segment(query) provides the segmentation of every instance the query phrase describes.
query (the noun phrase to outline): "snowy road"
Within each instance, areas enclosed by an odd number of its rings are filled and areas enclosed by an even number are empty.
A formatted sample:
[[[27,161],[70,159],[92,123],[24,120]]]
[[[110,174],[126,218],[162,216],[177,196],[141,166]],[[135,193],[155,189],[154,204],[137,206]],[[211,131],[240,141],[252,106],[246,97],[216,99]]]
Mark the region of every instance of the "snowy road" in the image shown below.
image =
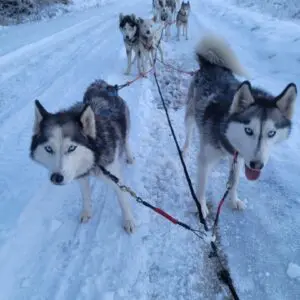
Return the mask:
[[[121,218],[115,195],[108,187],[98,182],[93,185],[93,202],[94,214],[90,223],[83,225],[78,223],[81,204],[79,189],[76,183],[63,187],[52,186],[47,180],[46,172],[31,161],[28,156],[33,119],[33,101],[36,97],[51,111],[68,106],[82,98],[85,88],[97,77],[112,83],[122,83],[129,79],[123,75],[126,64],[125,51],[118,28],[118,14],[127,12],[146,17],[150,14],[150,6],[139,0],[131,0],[128,4],[112,3],[107,6],[62,16],[52,20],[6,28],[0,31],[0,194],[0,272],[1,300],[40,299],[58,300],[93,299],[98,300],[141,299],[215,299],[219,289],[213,268],[207,258],[207,246],[187,232],[170,224],[146,209],[131,202],[138,227],[135,235],[129,236],[121,228]],[[299,281],[289,278],[286,272],[290,262],[300,265],[300,189],[297,177],[300,167],[299,153],[300,141],[298,104],[293,134],[288,142],[277,148],[259,182],[250,184],[242,177],[239,195],[248,202],[248,209],[242,213],[233,212],[225,205],[221,219],[222,246],[228,257],[229,265],[241,299],[292,300],[300,298]],[[300,27],[288,22],[277,21],[227,5],[221,0],[196,2],[191,0],[192,10],[189,41],[164,43],[167,61],[188,70],[196,68],[192,49],[205,29],[212,29],[225,36],[250,72],[256,83],[278,94],[289,80],[297,83],[300,73]],[[130,107],[132,118],[132,146],[136,159],[135,165],[124,167],[126,182],[144,198],[196,228],[198,221],[189,211],[191,200],[167,124],[152,77],[150,76],[119,92]],[[165,98],[174,100],[178,110],[171,110],[171,116],[181,141],[183,141],[183,113],[182,104],[190,77],[158,68]],[[223,162],[212,175],[214,179],[209,191],[214,209],[224,187],[227,174],[227,163]],[[191,148],[187,163],[194,180],[197,140],[195,135],[195,147]]]

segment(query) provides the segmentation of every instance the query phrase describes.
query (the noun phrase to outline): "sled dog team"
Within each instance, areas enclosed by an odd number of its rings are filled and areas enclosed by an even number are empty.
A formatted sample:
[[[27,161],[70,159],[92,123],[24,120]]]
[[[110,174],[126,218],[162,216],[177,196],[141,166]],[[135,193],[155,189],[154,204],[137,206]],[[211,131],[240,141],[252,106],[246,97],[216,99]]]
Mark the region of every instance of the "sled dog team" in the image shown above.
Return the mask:
[[[247,180],[257,180],[267,163],[274,146],[288,138],[291,131],[297,89],[295,83],[290,83],[277,95],[252,85],[248,80],[240,81],[235,75],[247,78],[247,73],[231,48],[221,37],[209,33],[202,38],[195,50],[197,59],[200,67],[191,80],[188,92],[185,119],[185,141],[181,151],[186,156],[191,140],[193,126],[196,124],[200,134],[200,140],[197,167],[197,195],[205,218],[209,213],[206,203],[206,186],[212,169],[222,157],[228,156],[231,164],[234,152],[238,152],[237,164],[234,170],[232,187],[229,196],[232,207],[241,210],[245,208],[237,193],[240,169],[244,169]],[[79,183],[82,196],[82,211],[79,219],[86,223],[91,217],[91,190],[89,180],[92,175],[103,179],[115,189],[123,218],[123,226],[127,232],[133,232],[135,227],[133,216],[128,201],[126,193],[120,190],[118,186],[101,172],[102,166],[123,181],[121,171],[122,159],[131,165],[134,161],[128,140],[130,132],[130,111],[125,101],[116,93],[115,88],[102,80],[97,80],[88,87],[81,102],[76,103],[71,107],[55,113],[48,112],[37,99],[35,103],[35,117],[30,152],[31,159],[49,169],[49,180],[56,185],[65,185],[75,180]],[[136,59],[140,73],[145,70],[145,59],[151,63],[157,49],[163,58],[162,50],[157,43],[159,35],[153,34],[153,20],[146,20],[133,16],[120,14],[119,26],[124,38],[128,61],[126,73],[130,74],[132,62]],[[176,8],[180,5],[176,0],[153,0],[154,13],[156,22],[165,22],[176,18],[177,28],[184,28],[187,35],[187,22],[190,9],[190,4],[183,1],[176,15]],[[135,59],[131,60],[134,51]]]
[[[146,19],[138,17],[134,14],[128,15],[119,14],[119,28],[123,36],[127,57],[127,68],[124,74],[129,75],[131,72],[131,68],[134,62],[136,62],[139,73],[142,74],[146,72],[146,67],[147,61],[152,67],[153,65],[157,49],[159,52],[161,61],[163,61],[163,57],[162,44],[160,40],[165,31],[166,40],[171,35],[170,31],[175,18],[176,18],[177,33],[177,39],[180,40],[180,30],[188,40],[188,19],[190,12],[190,2],[182,2],[177,13],[176,7],[180,5],[179,0],[153,0],[153,7],[154,17],[151,19]],[[133,54],[136,56],[132,59]]]

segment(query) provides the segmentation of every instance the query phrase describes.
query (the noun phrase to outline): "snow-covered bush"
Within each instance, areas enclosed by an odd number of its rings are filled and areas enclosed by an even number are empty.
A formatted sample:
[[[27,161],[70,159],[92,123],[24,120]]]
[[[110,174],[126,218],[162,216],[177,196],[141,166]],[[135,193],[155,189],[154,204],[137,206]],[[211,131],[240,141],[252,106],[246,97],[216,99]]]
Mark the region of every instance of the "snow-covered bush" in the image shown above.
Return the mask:
[[[289,19],[300,20],[300,0],[231,0],[228,1],[239,6],[255,10],[264,13],[271,15],[274,17],[282,19]]]
[[[65,6],[73,2],[70,0],[0,0],[0,24],[4,25],[12,23],[18,23],[23,21],[26,19],[36,19],[41,18],[40,14],[42,11],[46,12],[50,15],[55,13],[53,13],[53,9],[57,8],[57,6]],[[50,11],[47,9],[51,7]]]

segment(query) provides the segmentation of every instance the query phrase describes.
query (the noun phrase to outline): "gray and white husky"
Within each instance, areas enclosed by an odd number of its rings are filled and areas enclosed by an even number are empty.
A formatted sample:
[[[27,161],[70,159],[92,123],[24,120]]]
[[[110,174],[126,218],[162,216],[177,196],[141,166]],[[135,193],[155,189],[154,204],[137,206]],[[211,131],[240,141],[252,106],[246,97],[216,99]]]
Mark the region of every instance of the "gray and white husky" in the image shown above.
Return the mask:
[[[181,6],[177,14],[176,19],[177,35],[177,39],[179,42],[180,38],[180,30],[182,27],[182,35],[185,35],[187,41],[188,37],[188,23],[190,11],[190,2],[188,1],[187,3],[183,2],[182,1]]]
[[[141,45],[139,35],[140,37],[138,20],[135,14],[127,15],[123,15],[121,12],[119,15],[119,28],[122,34],[126,50],[127,60],[127,68],[124,74],[129,75],[131,72],[131,67],[135,60],[133,62],[132,55],[134,51],[137,62],[137,66],[139,74],[140,74],[146,70],[142,70]]]
[[[247,74],[237,59],[234,53],[224,40],[215,35],[207,35],[202,40],[195,51],[201,68],[194,76],[189,88],[185,119],[186,139],[182,150],[185,156],[190,142],[193,122],[195,120],[200,133],[200,149],[198,157],[198,164],[197,193],[198,199],[201,204],[204,218],[208,213],[205,197],[205,193],[208,177],[214,165],[224,156],[231,156],[238,151],[238,159],[234,170],[232,186],[229,195],[233,209],[245,209],[244,203],[238,199],[237,190],[240,168],[244,165],[246,179],[251,180],[257,180],[269,157],[274,145],[285,140],[289,137],[297,92],[296,84],[292,83],[288,84],[280,94],[275,96],[268,92],[256,87],[252,87],[249,81],[240,82],[233,74],[248,78]]]
[[[171,34],[171,27],[173,20],[173,14],[170,6],[169,5],[169,1],[168,3],[166,2],[170,0],[156,0],[154,3],[154,8],[155,6],[154,13],[154,18],[156,21],[157,22],[162,24],[164,28],[166,39],[167,41]]]
[[[113,186],[117,194],[124,221],[124,227],[127,232],[132,232],[134,228],[134,223],[131,211],[126,199],[126,195],[112,181],[105,177],[101,171],[102,166],[122,180],[120,168],[121,162],[121,156],[124,152],[128,163],[133,163],[133,158],[128,143],[128,138],[130,122],[129,110],[124,100],[116,94],[115,88],[109,85],[104,81],[99,80],[91,84],[86,91],[82,102],[76,104],[70,108],[56,113],[49,113],[37,99],[35,105],[35,118],[30,153],[31,158],[49,170],[49,180],[56,185],[65,185],[76,179],[79,183],[83,200],[83,209],[80,217],[82,222],[88,221],[91,216],[91,193],[89,181],[89,176],[96,176],[104,179]]]
[[[166,0],[166,5],[169,9],[172,14],[172,21],[175,20],[176,14],[176,0]]]

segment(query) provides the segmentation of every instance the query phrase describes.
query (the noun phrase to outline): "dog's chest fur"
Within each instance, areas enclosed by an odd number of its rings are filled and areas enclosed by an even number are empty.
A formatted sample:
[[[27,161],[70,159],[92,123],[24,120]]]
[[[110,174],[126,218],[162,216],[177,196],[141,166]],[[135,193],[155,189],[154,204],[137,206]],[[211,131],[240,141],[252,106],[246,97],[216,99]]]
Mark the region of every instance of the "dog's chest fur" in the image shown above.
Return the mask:
[[[138,30],[133,37],[132,39],[128,40],[129,39],[124,39],[125,47],[128,49],[137,49],[139,46],[139,35]]]
[[[183,24],[184,24],[184,25],[188,23],[188,16],[187,12],[186,15],[182,9],[180,10],[179,11],[177,15],[176,20],[176,21],[178,25]]]
[[[154,49],[154,41],[153,37],[149,38],[151,37],[145,37],[141,36],[140,40],[142,45],[143,46],[145,50],[149,51],[153,49]]]

